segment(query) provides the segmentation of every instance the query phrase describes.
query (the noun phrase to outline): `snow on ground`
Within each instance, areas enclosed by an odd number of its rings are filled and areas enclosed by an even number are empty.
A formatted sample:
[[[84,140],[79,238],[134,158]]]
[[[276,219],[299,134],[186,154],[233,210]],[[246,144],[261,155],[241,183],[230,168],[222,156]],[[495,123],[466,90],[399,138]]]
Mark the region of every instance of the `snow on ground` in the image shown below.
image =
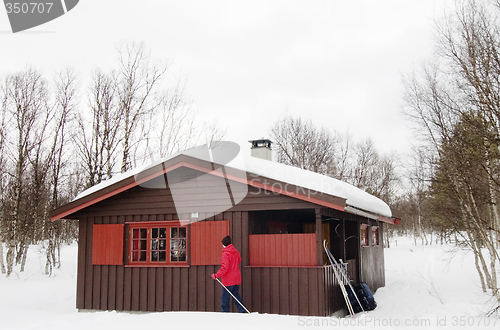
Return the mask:
[[[494,304],[481,290],[473,261],[473,255],[462,251],[451,253],[452,245],[413,246],[408,238],[399,238],[385,251],[386,265],[386,287],[379,289],[375,295],[378,306],[376,310],[350,318],[325,318],[256,314],[236,314],[177,312],[154,313],[78,312],[75,308],[76,266],[77,245],[65,246],[62,251],[62,268],[54,271],[52,278],[41,274],[45,266],[44,256],[38,247],[32,247],[29,252],[26,270],[22,273],[17,270],[8,278],[0,274],[0,330],[49,329],[60,330],[142,329],[222,329],[312,329],[321,328],[376,329],[397,329],[415,326],[426,329],[467,329],[471,328],[500,329],[500,321],[498,317],[484,318],[485,314]]]

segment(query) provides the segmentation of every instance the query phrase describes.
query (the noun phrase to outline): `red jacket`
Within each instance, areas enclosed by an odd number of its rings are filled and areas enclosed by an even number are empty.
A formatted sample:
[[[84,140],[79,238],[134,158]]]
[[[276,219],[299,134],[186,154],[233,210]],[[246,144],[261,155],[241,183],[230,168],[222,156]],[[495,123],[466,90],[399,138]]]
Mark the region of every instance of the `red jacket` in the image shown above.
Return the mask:
[[[221,276],[222,282],[225,286],[230,286],[237,285],[241,284],[241,273],[239,267],[241,260],[240,254],[236,248],[231,244],[223,249],[221,264],[221,268],[215,275],[217,278]]]

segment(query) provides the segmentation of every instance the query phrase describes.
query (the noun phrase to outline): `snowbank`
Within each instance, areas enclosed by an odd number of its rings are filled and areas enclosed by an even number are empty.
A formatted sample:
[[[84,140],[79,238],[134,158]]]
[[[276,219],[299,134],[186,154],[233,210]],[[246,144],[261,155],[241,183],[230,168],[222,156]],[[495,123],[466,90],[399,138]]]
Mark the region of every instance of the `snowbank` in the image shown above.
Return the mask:
[[[385,250],[386,268],[386,287],[379,289],[375,295],[378,305],[377,309],[365,314],[359,314],[354,318],[325,318],[256,314],[233,314],[182,312],[151,313],[99,312],[78,312],[75,307],[77,245],[65,246],[62,251],[62,267],[54,272],[52,278],[41,274],[46,264],[44,257],[34,246],[30,249],[25,273],[13,273],[9,279],[0,275],[0,330],[48,329],[55,330],[154,329],[219,329],[223,328],[242,329],[313,329],[320,328],[377,329],[397,329],[416,326],[427,329],[499,329],[500,323],[499,318],[485,318],[484,314],[492,305],[487,296],[481,292],[474,266],[472,255],[464,252],[450,253],[452,246],[413,246],[408,239],[400,238],[393,243],[393,247]]]

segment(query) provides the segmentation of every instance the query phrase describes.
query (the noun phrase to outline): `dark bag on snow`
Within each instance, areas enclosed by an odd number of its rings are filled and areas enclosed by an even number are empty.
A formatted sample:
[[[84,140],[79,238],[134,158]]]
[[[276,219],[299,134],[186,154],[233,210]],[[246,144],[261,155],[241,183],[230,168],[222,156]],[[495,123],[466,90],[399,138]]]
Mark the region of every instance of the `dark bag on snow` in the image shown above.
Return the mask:
[[[356,293],[358,301],[352,291],[348,285],[345,285],[348,296],[348,298],[352,306],[355,313],[359,313],[363,310],[368,311],[374,310],[377,306],[373,294],[366,283],[362,282],[352,286]],[[362,309],[360,305],[359,306],[358,299],[362,306]]]
[[[354,286],[354,289],[365,311],[369,311],[374,310],[377,306],[372,292],[366,283],[362,282],[360,282]]]

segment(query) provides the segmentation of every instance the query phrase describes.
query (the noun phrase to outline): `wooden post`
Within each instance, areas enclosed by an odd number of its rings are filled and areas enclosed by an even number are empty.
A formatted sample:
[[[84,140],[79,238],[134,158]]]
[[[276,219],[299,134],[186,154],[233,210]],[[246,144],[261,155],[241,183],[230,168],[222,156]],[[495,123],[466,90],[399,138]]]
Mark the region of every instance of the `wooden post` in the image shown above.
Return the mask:
[[[317,208],[315,209],[316,219],[316,231],[317,251],[317,265],[319,266],[323,266],[323,242],[322,223],[321,209]]]

